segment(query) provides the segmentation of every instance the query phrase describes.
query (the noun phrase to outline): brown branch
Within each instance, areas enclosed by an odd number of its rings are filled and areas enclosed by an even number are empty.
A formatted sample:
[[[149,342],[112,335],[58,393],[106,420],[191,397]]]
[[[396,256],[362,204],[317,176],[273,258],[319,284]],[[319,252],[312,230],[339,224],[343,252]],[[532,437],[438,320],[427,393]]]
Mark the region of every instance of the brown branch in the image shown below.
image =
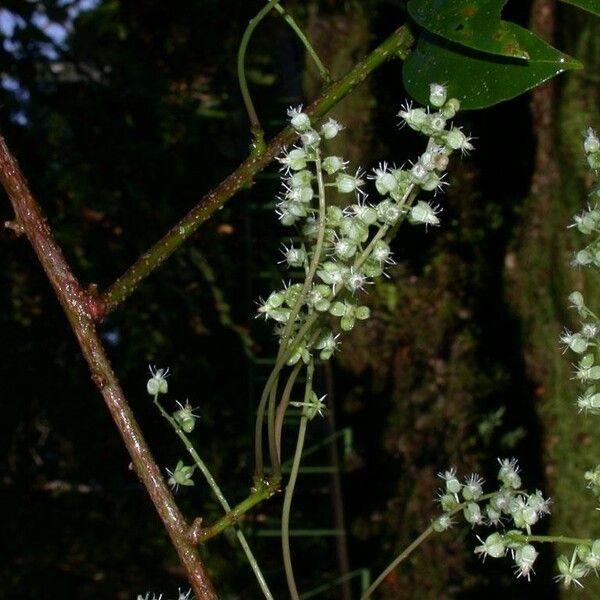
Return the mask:
[[[176,549],[196,596],[200,600],[213,600],[217,597],[197,551],[187,537],[188,527],[162,477],[122,391],[94,327],[94,322],[100,314],[99,305],[96,299],[82,288],[72,273],[44,218],[3,138],[0,135],[0,181],[8,195],[14,210],[16,221],[29,240],[68,318],[79,345],[91,371],[93,380],[99,389],[128,450],[135,470],[146,489]]]
[[[113,311],[119,304],[132,294],[140,283],[174,253],[196,230],[208,218],[244,186],[251,182],[254,176],[265,168],[284,147],[292,143],[296,135],[292,129],[286,128],[271,141],[265,151],[258,156],[252,155],[246,160],[228,177],[209,193],[160,240],[146,252],[113,284],[105,292],[100,298],[106,313]],[[369,74],[387,60],[394,57],[404,57],[414,42],[414,38],[407,26],[402,26],[358,64],[343,78],[329,87],[322,95],[305,110],[313,119],[322,117],[357,86],[364,81]]]

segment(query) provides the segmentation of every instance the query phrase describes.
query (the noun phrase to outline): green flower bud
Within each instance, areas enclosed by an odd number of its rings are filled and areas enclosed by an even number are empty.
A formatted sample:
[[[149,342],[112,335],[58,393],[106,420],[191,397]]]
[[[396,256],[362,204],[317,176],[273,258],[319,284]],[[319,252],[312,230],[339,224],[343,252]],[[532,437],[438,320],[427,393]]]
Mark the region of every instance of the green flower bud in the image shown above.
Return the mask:
[[[506,551],[506,546],[503,537],[500,533],[496,532],[488,536],[485,541],[484,540],[480,546],[476,547],[475,552],[477,554],[482,554],[484,558],[487,556],[494,558],[499,558],[504,556]]]
[[[460,103],[458,99],[454,98],[450,98],[446,103],[442,109],[442,113],[445,117],[449,119],[454,118],[455,114],[459,111],[460,107]]]
[[[345,128],[338,122],[330,118],[327,122],[322,125],[321,130],[321,135],[326,139],[332,139],[337,136],[340,131]]]
[[[322,168],[327,174],[332,175],[345,168],[347,164],[341,157],[335,156],[329,156],[322,160]]]
[[[344,214],[341,208],[335,205],[328,205],[326,211],[326,219],[328,226],[333,227],[338,227],[340,223],[344,216]]]
[[[430,85],[430,89],[429,102],[433,107],[440,108],[446,103],[447,97],[447,90],[446,86],[439,84],[434,83]]]
[[[364,180],[361,179],[358,175],[354,176],[344,173],[339,173],[336,177],[335,184],[339,193],[351,193],[358,190],[364,184]]]
[[[448,515],[445,514],[432,521],[432,527],[434,531],[440,533],[449,529],[452,525],[452,518]]]
[[[357,306],[355,313],[355,317],[360,320],[365,320],[369,318],[370,316],[370,308],[367,306],[359,306],[358,308]]]
[[[349,331],[354,327],[355,321],[354,317],[348,316],[343,316],[340,321],[340,326],[343,331]]]
[[[376,208],[379,220],[384,224],[394,225],[399,219],[402,214],[401,208],[394,202],[390,200],[384,200],[376,206]]]
[[[186,401],[186,405],[182,405],[178,402],[180,408],[173,413],[173,418],[185,433],[190,433],[194,430],[196,421],[199,417],[193,413],[193,409],[190,404]]]
[[[180,485],[185,486],[193,486],[194,484],[192,478],[195,466],[187,466],[180,460],[173,471],[167,469],[167,473],[169,474],[168,484],[176,491]]]
[[[311,125],[310,118],[302,111],[302,107],[301,105],[296,108],[291,107],[287,110],[287,114],[290,119],[290,122],[292,126],[296,131],[301,132],[310,129]]]

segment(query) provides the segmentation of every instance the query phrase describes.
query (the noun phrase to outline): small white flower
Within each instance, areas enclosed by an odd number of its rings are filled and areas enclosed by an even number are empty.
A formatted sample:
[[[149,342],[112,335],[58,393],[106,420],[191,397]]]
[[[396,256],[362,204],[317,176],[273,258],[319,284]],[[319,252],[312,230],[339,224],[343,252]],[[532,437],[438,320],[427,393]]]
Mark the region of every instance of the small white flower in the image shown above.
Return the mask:
[[[178,491],[180,485],[188,487],[190,486],[194,486],[193,475],[195,466],[187,466],[180,460],[173,471],[167,468],[165,470],[169,476],[168,483],[175,493]]]
[[[579,580],[585,576],[587,570],[586,566],[576,561],[576,552],[574,551],[570,562],[566,556],[562,555],[557,559],[557,564],[560,574],[554,578],[555,581],[563,583],[565,588],[569,588],[572,583],[582,588],[584,587]]]
[[[288,174],[292,171],[297,171],[305,169],[307,165],[307,154],[306,149],[294,147],[288,152],[284,152],[282,156],[275,159],[282,164],[281,170]]]
[[[591,128],[588,128],[585,135],[584,144],[584,150],[586,154],[600,151],[600,141],[597,136],[595,131]]]
[[[516,549],[515,553],[516,573],[518,578],[525,577],[528,581],[530,578],[530,573],[533,572],[533,565],[538,555],[537,550],[530,544],[526,544]]]
[[[319,135],[314,129],[308,129],[302,133],[300,137],[302,142],[305,147],[311,149],[319,144],[321,139]]]
[[[514,457],[510,459],[497,459],[500,465],[500,469],[498,474],[498,478],[506,488],[518,489],[521,485],[521,479],[518,475],[520,471],[517,461]]]
[[[464,499],[468,501],[473,500],[477,500],[483,493],[482,485],[485,481],[478,474],[473,473],[466,479],[462,489],[462,494]]]
[[[452,517],[446,514],[443,514],[432,522],[433,529],[437,532],[442,532],[448,530],[453,525],[453,521]]]
[[[322,164],[322,168],[327,174],[332,175],[337,172],[345,169],[348,164],[348,161],[344,161],[343,158],[337,156],[331,155],[323,159]]]
[[[434,83],[430,84],[430,92],[429,101],[431,105],[437,108],[441,107],[445,104],[447,97],[447,89],[445,85]]]
[[[440,205],[433,206],[426,202],[419,200],[411,209],[409,215],[409,221],[414,224],[423,224],[427,227],[430,226],[437,226],[440,224],[440,220],[437,216],[441,211]]]
[[[147,382],[147,393],[152,396],[157,396],[160,394],[166,394],[168,391],[168,383],[166,380],[169,374],[169,368],[158,368],[152,365],[149,365],[149,370],[151,377]]]
[[[453,150],[460,150],[463,155],[469,154],[468,153],[475,148],[471,142],[473,138],[465,135],[460,128],[456,127],[446,133],[446,145]]]
[[[329,118],[328,121],[323,124],[321,128],[321,135],[326,139],[332,139],[337,136],[338,133],[344,129],[343,125],[331,118]]]
[[[476,547],[474,553],[482,555],[482,560],[485,561],[486,556],[490,556],[493,558],[499,558],[505,555],[506,550],[506,546],[504,541],[502,535],[496,532],[488,536],[484,542],[478,535],[477,538],[481,543],[481,545]]]
[[[355,271],[353,267],[351,267],[350,272],[346,280],[346,286],[353,294],[360,290],[364,290],[364,286],[370,283],[365,275],[359,271]]]
[[[312,420],[318,415],[324,417],[323,413],[326,408],[324,402],[326,395],[324,395],[319,398],[314,391],[311,391],[307,402],[289,402],[292,406],[305,409],[308,420]]]
[[[305,250],[302,248],[296,248],[290,243],[289,247],[284,244],[282,246],[282,252],[284,259],[278,262],[280,264],[285,262],[290,267],[299,267],[303,266],[305,261],[307,257]]]
[[[338,192],[343,193],[350,193],[355,191],[360,194],[364,194],[364,192],[360,189],[365,183],[362,177],[362,171],[358,168],[354,176],[344,173],[338,173],[335,182]]]
[[[456,469],[457,468],[453,467],[448,470],[438,473],[438,477],[444,480],[446,492],[453,494],[459,494],[462,488],[462,485],[456,476]]]
[[[412,109],[412,102],[406,102],[401,108],[398,114],[409,127],[415,130],[420,131],[423,127],[427,125],[428,119],[428,114],[426,110],[421,108]]]
[[[294,129],[299,132],[303,132],[311,128],[311,124],[310,119],[307,114],[302,111],[302,104],[297,107],[288,107],[287,114],[290,119],[290,123]]]
[[[379,194],[384,196],[398,189],[398,182],[392,173],[388,168],[388,164],[386,162],[382,162],[377,167],[373,169],[373,174],[367,177],[375,181],[375,186]]]

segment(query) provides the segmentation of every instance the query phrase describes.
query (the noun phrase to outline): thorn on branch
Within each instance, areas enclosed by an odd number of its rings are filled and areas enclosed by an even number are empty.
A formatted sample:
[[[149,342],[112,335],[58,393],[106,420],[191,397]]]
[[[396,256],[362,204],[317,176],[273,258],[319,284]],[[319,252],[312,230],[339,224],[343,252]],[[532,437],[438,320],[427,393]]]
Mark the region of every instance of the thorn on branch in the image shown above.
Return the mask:
[[[6,229],[10,229],[14,231],[17,236],[21,236],[25,231],[23,226],[16,220],[10,220],[4,222],[4,226]]]
[[[107,384],[108,383],[105,377],[100,373],[96,372],[94,373],[93,373],[91,377],[96,386],[102,391]]]

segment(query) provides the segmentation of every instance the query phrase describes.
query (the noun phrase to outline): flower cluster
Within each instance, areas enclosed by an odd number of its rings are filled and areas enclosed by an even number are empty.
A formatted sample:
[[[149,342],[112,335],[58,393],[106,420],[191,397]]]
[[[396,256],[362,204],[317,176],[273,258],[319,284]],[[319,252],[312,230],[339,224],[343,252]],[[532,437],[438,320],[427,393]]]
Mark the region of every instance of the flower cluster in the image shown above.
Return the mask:
[[[593,414],[600,414],[600,392],[598,385],[600,378],[600,364],[597,364],[597,350],[600,333],[600,319],[586,304],[584,297],[579,291],[573,291],[569,297],[571,307],[576,310],[580,319],[580,329],[575,332],[565,329],[560,338],[565,350],[569,349],[579,356],[574,372],[574,378],[581,384],[582,391],[577,400],[577,405],[580,411]],[[573,266],[595,266],[600,268],[600,207],[588,205],[586,209],[575,216],[571,227],[575,227],[579,232],[586,236],[593,236],[593,240],[575,254],[572,262]],[[584,149],[590,168],[597,169],[600,165],[600,143],[593,129],[588,129],[585,136]],[[597,195],[596,189],[591,195]]]
[[[576,310],[580,319],[579,330],[575,332],[565,329],[560,338],[565,350],[569,350],[580,356],[574,367],[574,377],[580,385],[582,390],[576,402],[580,412],[595,415],[600,414],[600,365],[597,361],[598,355],[597,349],[600,336],[600,319],[587,305],[582,292],[574,291],[569,296],[570,306]],[[575,253],[572,262],[573,266],[600,267],[600,207],[594,202],[600,199],[600,188],[597,184],[590,193],[590,197],[594,204],[589,203],[585,210],[575,216],[571,225],[584,235],[593,237],[592,241]],[[592,572],[597,575],[600,568],[600,540],[589,540],[576,546],[570,558],[564,555],[558,556],[557,563],[559,574],[555,577],[567,587],[573,584],[583,587],[580,580]],[[590,128],[585,132],[583,147],[587,162],[591,170],[597,172],[600,168],[600,142],[595,131]],[[600,499],[600,464],[584,473],[588,487],[599,501]]]
[[[152,593],[148,592],[144,595],[138,594],[137,600],[163,600],[163,594],[157,594]],[[191,589],[186,592],[184,592],[179,588],[177,598],[174,600],[192,600],[195,598],[192,594],[192,590]]]
[[[158,400],[160,394],[168,394],[168,385],[167,378],[169,374],[169,368],[158,368],[153,365],[149,366],[150,378],[147,380],[146,389],[149,395],[153,396],[155,403],[164,415],[172,422],[173,426],[185,433],[190,433],[195,429],[196,421],[199,417],[194,411],[195,410],[187,400],[184,404],[176,402],[178,408],[170,416],[165,412]],[[168,476],[167,484],[176,492],[181,485],[187,487],[194,486],[193,475],[196,466],[187,466],[180,459],[174,469],[165,469]]]
[[[564,582],[565,587],[569,587],[572,584],[582,587],[581,579],[592,572],[597,576],[600,568],[600,540],[593,540],[588,543],[578,544],[572,554],[570,559],[562,554],[557,560],[557,564],[559,573],[554,580]]]
[[[550,500],[544,498],[539,490],[530,494],[520,490],[521,480],[516,459],[499,459],[500,467],[498,474],[500,486],[498,490],[491,493],[483,494],[483,479],[476,474],[472,474],[462,482],[457,478],[455,468],[438,474],[444,481],[444,487],[439,494],[439,501],[444,513],[434,521],[432,526],[435,531],[443,531],[452,526],[452,516],[462,511],[464,519],[472,526],[484,526],[503,527],[503,531],[497,531],[487,536],[485,540],[478,536],[480,543],[475,549],[475,553],[481,555],[483,559],[487,557],[498,558],[510,554],[515,563],[517,575],[528,579],[538,553],[534,546],[527,541],[531,533],[531,527],[543,516],[549,513]]]
[[[400,169],[383,161],[367,175],[360,169],[351,174],[343,157],[322,154],[321,142],[336,137],[344,126],[330,118],[318,128],[300,107],[287,110],[291,125],[299,136],[299,144],[284,152],[278,159],[282,166],[283,191],[277,201],[277,215],[283,225],[297,227],[301,242],[284,244],[282,262],[289,268],[303,270],[304,283],[290,284],[272,293],[261,302],[257,313],[278,323],[276,330],[286,349],[287,364],[294,364],[301,360],[307,362],[315,350],[322,361],[330,358],[338,346],[336,330],[350,331],[358,321],[370,318],[369,308],[361,303],[360,294],[394,262],[391,255],[390,242],[402,221],[429,226],[439,225],[439,206],[417,198],[419,191],[439,192],[445,186],[444,177],[450,155],[457,150],[466,152],[472,149],[471,141],[459,128],[450,126],[449,121],[460,107],[457,99],[448,99],[445,86],[431,85],[430,103],[436,110],[403,106],[399,114],[405,124],[428,137],[426,151],[413,163]],[[326,202],[326,190],[332,188],[350,198],[345,208]],[[368,179],[373,180],[378,200],[370,203],[365,190]]]

